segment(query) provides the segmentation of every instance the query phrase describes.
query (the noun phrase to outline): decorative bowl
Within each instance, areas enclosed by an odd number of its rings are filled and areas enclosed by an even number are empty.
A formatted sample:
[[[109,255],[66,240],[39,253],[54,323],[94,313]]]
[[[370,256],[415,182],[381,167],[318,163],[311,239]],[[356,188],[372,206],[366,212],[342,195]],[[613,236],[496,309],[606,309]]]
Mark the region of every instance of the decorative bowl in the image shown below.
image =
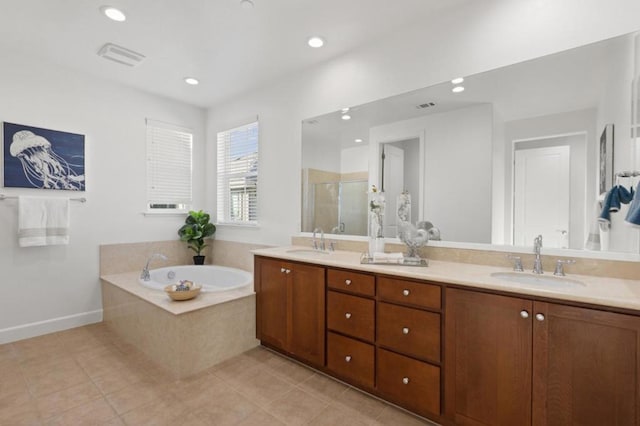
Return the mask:
[[[176,285],[172,284],[165,287],[164,289],[167,294],[172,300],[179,301],[183,301],[192,299],[196,297],[200,293],[202,286],[196,284],[192,284],[188,290],[176,290]]]

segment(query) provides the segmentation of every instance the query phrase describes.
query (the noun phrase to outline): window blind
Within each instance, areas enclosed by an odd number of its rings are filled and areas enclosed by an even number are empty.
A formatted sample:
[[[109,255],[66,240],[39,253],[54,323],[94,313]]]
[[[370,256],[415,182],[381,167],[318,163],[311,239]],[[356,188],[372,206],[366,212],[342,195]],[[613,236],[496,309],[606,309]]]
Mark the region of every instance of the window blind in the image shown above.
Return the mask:
[[[258,220],[257,204],[258,196],[258,141],[259,127],[257,121],[246,125],[217,133],[217,223],[226,223],[242,225],[256,225]]]
[[[191,209],[192,199],[192,148],[193,136],[190,130],[169,124],[147,119],[147,205],[149,210],[156,211],[162,209],[185,211]]]

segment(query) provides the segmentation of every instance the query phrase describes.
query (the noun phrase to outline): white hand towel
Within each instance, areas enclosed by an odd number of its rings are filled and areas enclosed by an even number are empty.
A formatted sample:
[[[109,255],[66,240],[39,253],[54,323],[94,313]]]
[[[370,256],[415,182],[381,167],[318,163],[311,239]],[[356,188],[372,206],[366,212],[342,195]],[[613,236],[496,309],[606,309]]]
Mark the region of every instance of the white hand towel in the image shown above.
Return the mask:
[[[40,246],[51,245],[66,245],[69,241],[69,198],[51,198],[19,196],[18,238],[20,247]]]

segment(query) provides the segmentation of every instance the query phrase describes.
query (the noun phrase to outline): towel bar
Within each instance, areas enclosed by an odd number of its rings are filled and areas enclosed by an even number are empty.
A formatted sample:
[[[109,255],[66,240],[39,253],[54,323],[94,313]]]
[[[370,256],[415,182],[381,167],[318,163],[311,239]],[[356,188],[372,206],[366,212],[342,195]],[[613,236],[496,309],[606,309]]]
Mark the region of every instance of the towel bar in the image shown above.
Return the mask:
[[[8,196],[4,194],[0,194],[0,200],[11,199],[16,199],[19,197],[17,196]],[[70,198],[70,201],[76,201],[84,203],[88,200],[84,197],[80,197],[78,198]]]

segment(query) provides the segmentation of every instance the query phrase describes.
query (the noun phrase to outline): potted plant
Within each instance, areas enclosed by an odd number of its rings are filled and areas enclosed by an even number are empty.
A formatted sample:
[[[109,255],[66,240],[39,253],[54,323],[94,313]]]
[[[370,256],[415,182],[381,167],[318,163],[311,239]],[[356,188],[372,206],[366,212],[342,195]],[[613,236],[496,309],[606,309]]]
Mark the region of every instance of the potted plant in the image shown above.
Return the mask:
[[[193,250],[197,256],[193,256],[194,264],[202,265],[204,262],[205,256],[201,254],[202,251],[206,246],[204,239],[212,236],[216,233],[216,228],[214,224],[210,223],[210,215],[201,210],[199,211],[189,211],[184,224],[178,231],[181,241],[187,242],[189,248]]]

